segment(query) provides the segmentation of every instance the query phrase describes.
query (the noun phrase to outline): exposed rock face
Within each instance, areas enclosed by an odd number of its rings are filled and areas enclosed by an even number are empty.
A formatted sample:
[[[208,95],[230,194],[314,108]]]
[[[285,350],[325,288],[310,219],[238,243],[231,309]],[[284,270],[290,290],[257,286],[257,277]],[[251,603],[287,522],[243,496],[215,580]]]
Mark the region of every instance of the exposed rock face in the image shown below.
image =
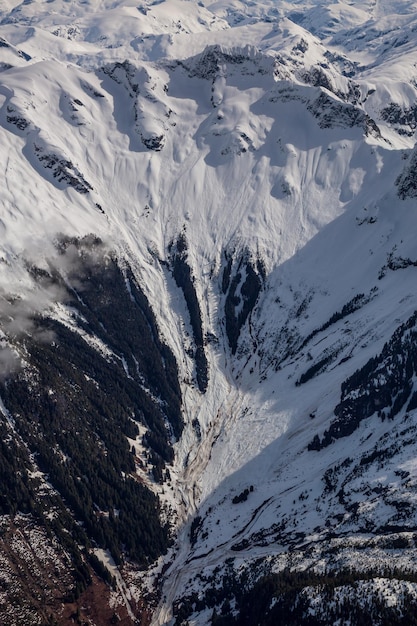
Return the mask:
[[[399,196],[403,201],[407,198],[413,198],[417,196],[417,150],[415,147],[409,158],[408,162],[403,171],[399,176],[396,181]]]
[[[254,308],[262,287],[262,280],[264,277],[264,269],[261,262],[255,264],[244,255],[233,268],[233,257],[226,257],[226,265],[223,272],[222,283],[222,289],[226,296],[225,305],[225,319],[226,331],[230,347],[233,354],[236,353],[239,336],[242,328],[247,321],[251,313]]]
[[[178,286],[182,289],[189,313],[191,325],[194,337],[195,347],[194,357],[196,368],[196,377],[199,390],[203,393],[207,390],[209,375],[208,361],[205,352],[205,347],[206,341],[204,336],[200,304],[195,287],[195,280],[192,274],[192,271],[187,261],[187,242],[184,234],[180,234],[176,243],[171,245],[170,250],[172,258],[172,270],[174,278]]]
[[[47,152],[45,148],[35,143],[34,146],[34,153],[43,167],[51,171],[53,178],[67,186],[72,187],[81,194],[87,194],[94,188],[85,179],[81,172],[76,168],[72,162],[53,152]],[[22,129],[22,126],[27,127],[22,122],[17,126]]]

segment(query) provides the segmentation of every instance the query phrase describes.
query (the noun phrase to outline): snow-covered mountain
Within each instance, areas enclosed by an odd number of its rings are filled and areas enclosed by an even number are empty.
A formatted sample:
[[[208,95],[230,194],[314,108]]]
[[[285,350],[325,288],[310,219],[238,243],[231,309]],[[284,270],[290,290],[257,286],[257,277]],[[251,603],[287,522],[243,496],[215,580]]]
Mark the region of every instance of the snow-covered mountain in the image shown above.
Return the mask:
[[[417,605],[417,288],[417,146],[417,10],[414,3],[395,0],[306,2],[179,0],[3,0],[0,7],[0,170],[4,172],[1,193],[0,510],[0,622],[7,624],[265,624],[414,624]]]

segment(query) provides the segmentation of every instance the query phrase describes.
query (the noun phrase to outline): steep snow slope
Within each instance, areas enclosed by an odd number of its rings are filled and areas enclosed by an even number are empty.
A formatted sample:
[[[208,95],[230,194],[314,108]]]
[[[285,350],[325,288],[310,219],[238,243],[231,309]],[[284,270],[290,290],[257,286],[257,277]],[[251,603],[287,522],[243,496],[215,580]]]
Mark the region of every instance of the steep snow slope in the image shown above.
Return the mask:
[[[40,2],[5,1],[0,9],[0,167],[4,174],[1,220],[2,347],[6,387],[20,356],[25,370],[25,343],[30,342],[34,313],[63,324],[143,389],[160,406],[166,402],[146,377],[119,335],[111,337],[103,307],[95,312],[90,290],[75,277],[90,232],[102,240],[109,258],[116,259],[127,277],[130,267],[155,316],[159,334],[155,346],[168,345],[177,360],[184,428],[173,433],[167,415],[165,436],[175,452],[164,457],[164,475],[146,465],[148,422],[139,420],[139,434],[129,436],[139,478],[157,495],[178,539],[166,558],[150,571],[147,584],[157,586],[153,624],[165,624],[176,615],[203,625],[227,598],[239,612],[238,599],[218,584],[234,558],[234,576],[245,570],[255,579],[284,568],[366,566],[358,556],[364,551],[371,567],[384,567],[383,536],[407,542],[408,549],[396,555],[396,567],[405,569],[415,556],[416,519],[414,442],[417,368],[415,355],[416,267],[415,229],[416,19],[413,3],[381,2],[261,3],[169,0],[162,2]],[[129,620],[138,608],[122,585],[132,584],[132,598],[143,595],[139,576],[133,578],[130,555],[119,586]],[[57,248],[68,238],[82,248],[59,259]],[[107,305],[111,296],[105,272],[98,270]],[[105,546],[94,536],[92,546],[103,559]],[[66,287],[78,294],[79,304],[67,301]]]

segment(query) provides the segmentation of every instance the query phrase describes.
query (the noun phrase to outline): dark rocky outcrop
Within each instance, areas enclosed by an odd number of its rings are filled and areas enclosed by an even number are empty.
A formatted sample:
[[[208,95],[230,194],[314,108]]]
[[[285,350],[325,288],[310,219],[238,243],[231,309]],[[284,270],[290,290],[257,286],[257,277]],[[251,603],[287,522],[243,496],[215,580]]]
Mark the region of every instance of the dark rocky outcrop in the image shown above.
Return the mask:
[[[194,357],[196,366],[196,377],[199,390],[203,393],[206,391],[209,377],[208,364],[207,358],[205,352],[205,343],[200,305],[195,287],[191,268],[187,261],[188,257],[188,248],[185,234],[181,233],[176,242],[171,244],[170,249],[172,268],[172,272],[177,285],[182,289],[190,317],[190,321],[194,337],[195,347]]]
[[[233,271],[232,257],[226,256],[226,265],[223,271],[222,282],[222,291],[226,294],[225,305],[225,317],[226,331],[230,347],[234,355],[236,353],[239,336],[242,329],[255,305],[262,287],[264,276],[264,269],[261,261],[254,263],[250,258],[246,252],[241,258]]]

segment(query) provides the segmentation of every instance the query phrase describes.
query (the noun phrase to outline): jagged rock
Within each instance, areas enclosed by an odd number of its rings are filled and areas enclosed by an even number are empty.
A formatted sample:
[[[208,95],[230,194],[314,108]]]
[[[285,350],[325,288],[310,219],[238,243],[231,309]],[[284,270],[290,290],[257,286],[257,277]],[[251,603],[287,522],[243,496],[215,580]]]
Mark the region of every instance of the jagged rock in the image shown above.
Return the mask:
[[[406,108],[397,103],[392,103],[381,110],[381,117],[396,129],[399,134],[403,134],[412,137],[417,126],[417,105],[411,106],[410,108]]]
[[[318,121],[320,128],[346,128],[359,127],[363,129],[366,135],[371,135],[377,137],[381,136],[380,130],[374,120],[361,109],[357,108],[353,104],[341,102],[331,98],[331,96],[323,92],[316,99],[307,106],[308,109]]]
[[[398,195],[403,201],[407,198],[413,198],[417,197],[417,148],[414,149],[409,158],[408,163],[401,174],[397,177],[396,183],[398,190]]]
[[[88,194],[93,188],[84,177],[79,170],[75,167],[71,161],[53,152],[46,152],[42,146],[34,144],[34,151],[39,161],[45,169],[50,169],[54,178],[59,182],[63,183],[68,186],[72,187],[81,194]]]
[[[151,150],[158,151],[162,150],[165,144],[166,140],[165,135],[153,136],[147,137],[141,134],[141,139],[143,143],[147,148]]]

